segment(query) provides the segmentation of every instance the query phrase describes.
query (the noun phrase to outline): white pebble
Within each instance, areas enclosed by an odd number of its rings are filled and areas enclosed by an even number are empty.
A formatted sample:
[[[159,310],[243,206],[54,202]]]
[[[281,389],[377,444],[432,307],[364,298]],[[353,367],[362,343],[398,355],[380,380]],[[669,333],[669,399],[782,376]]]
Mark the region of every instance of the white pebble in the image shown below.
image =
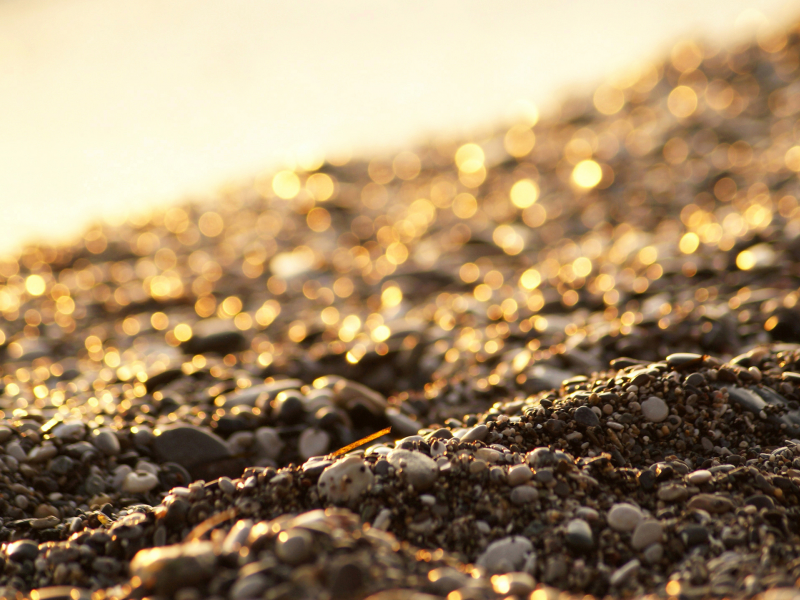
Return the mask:
[[[149,491],[156,487],[159,483],[158,477],[151,473],[144,471],[133,471],[127,475],[122,485],[122,490],[129,493],[144,493]]]
[[[314,428],[310,428],[303,431],[298,442],[298,449],[302,458],[306,460],[314,456],[320,456],[325,454],[328,449],[330,442],[330,436],[326,431]]]
[[[713,475],[710,471],[706,470],[699,470],[691,473],[686,476],[688,482],[693,485],[699,485],[704,484],[708,482],[712,479]]]
[[[642,414],[648,421],[657,423],[665,420],[669,414],[669,408],[663,399],[653,396],[642,402],[641,406]]]
[[[611,528],[621,532],[633,531],[643,518],[643,514],[639,508],[629,503],[621,503],[613,505],[607,516],[608,523]]]
[[[327,467],[320,476],[317,487],[319,495],[337,504],[350,503],[371,487],[374,477],[367,464],[363,462],[359,456],[349,456]]]
[[[663,534],[663,527],[659,521],[652,519],[647,519],[640,522],[636,527],[633,534],[631,542],[632,546],[637,550],[641,550],[655,543],[660,542]]]
[[[519,464],[521,465],[516,465],[510,468],[508,472],[508,483],[512,488],[527,482],[532,478],[533,474],[532,470],[526,464]]]
[[[418,491],[423,491],[429,489],[434,483],[438,477],[439,469],[438,465],[429,457],[419,452],[415,452],[407,450],[399,449],[391,452],[387,455],[387,459],[392,466],[401,471],[404,480]]]

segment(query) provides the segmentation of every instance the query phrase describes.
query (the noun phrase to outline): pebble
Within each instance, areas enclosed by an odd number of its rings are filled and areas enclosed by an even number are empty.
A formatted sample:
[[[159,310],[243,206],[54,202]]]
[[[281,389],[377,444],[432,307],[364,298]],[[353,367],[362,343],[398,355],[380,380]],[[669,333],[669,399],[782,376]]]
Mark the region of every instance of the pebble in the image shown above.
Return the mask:
[[[197,540],[190,544],[182,544],[144,549],[136,553],[130,564],[130,575],[140,579],[146,589],[154,590],[161,595],[171,595],[179,589],[197,585],[206,580],[213,574],[217,563],[213,542]]]
[[[588,406],[581,406],[575,410],[574,418],[577,423],[585,427],[598,427],[600,423],[598,416]]]
[[[310,428],[303,431],[300,436],[298,443],[298,449],[301,457],[305,460],[313,456],[320,456],[325,454],[329,447],[331,439],[329,434],[323,430],[314,428]]]
[[[9,543],[5,550],[5,554],[7,558],[16,562],[21,562],[35,559],[39,553],[39,546],[34,540],[23,539]]]
[[[634,549],[639,550],[645,549],[655,543],[660,542],[663,535],[663,526],[658,520],[650,519],[644,519],[636,526],[631,539],[631,544]]]
[[[720,495],[714,494],[698,494],[690,499],[686,506],[690,509],[698,509],[703,510],[712,514],[720,514],[734,510],[735,506],[730,499]]]
[[[407,483],[412,486],[418,491],[424,491],[430,489],[436,481],[439,473],[439,468],[435,461],[429,457],[419,452],[400,449],[391,451],[387,456],[388,463],[400,471],[402,476]]]
[[[667,483],[660,486],[657,493],[659,499],[669,502],[677,502],[686,499],[688,496],[688,490],[684,485]]]
[[[648,421],[656,423],[664,421],[669,414],[669,408],[663,399],[653,396],[641,403],[642,414]]]
[[[522,572],[511,572],[503,575],[492,577],[491,581],[494,591],[504,597],[508,595],[519,597],[523,597],[532,592],[535,587],[536,583],[534,579],[530,574]]]
[[[107,428],[101,428],[92,433],[91,440],[95,447],[106,455],[113,456],[119,454],[120,450],[120,444],[117,437],[113,431]]]
[[[218,436],[211,432],[200,428],[189,426],[179,426],[164,430],[154,439],[153,444],[154,451],[160,460],[174,462],[185,468],[193,475],[199,478],[219,470],[231,472],[222,472],[217,475],[239,476],[241,472],[240,468],[227,467],[225,463],[232,455],[226,443]],[[214,467],[221,466],[220,470]]]
[[[608,513],[607,518],[608,524],[611,528],[621,532],[629,532],[634,530],[644,517],[641,510],[637,507],[628,503],[618,503],[613,506]]]
[[[129,493],[146,493],[158,486],[159,482],[158,477],[155,475],[146,471],[133,471],[126,476],[122,485],[122,490]]]
[[[533,473],[529,466],[523,464],[513,466],[509,469],[507,478],[508,486],[515,487],[527,482],[533,477]]]
[[[258,573],[254,573],[238,579],[231,588],[230,594],[231,600],[247,600],[261,597],[266,590],[270,587],[270,580],[264,575]]]
[[[369,467],[360,457],[353,455],[344,458],[325,468],[318,480],[317,487],[320,497],[327,499],[335,504],[351,504],[362,494],[370,489],[373,483],[374,477]]]
[[[538,500],[539,496],[539,491],[534,487],[525,485],[521,485],[512,489],[510,496],[510,500],[514,505],[521,506]]]
[[[518,536],[510,536],[491,543],[476,561],[476,565],[483,568],[490,574],[501,574],[521,570],[533,553],[533,545],[527,538]]]
[[[594,541],[591,528],[585,520],[581,519],[573,519],[567,524],[565,540],[567,545],[572,549],[578,552],[589,552],[594,546]]]
[[[612,573],[609,579],[610,586],[618,586],[622,585],[630,579],[634,574],[638,572],[640,565],[640,561],[637,559],[632,559]]]
[[[687,482],[693,485],[701,485],[709,482],[713,478],[713,474],[710,471],[702,469],[704,470],[698,470],[688,474],[686,477]]]
[[[269,427],[259,427],[254,433],[255,442],[259,455],[263,456],[272,460],[277,459],[285,445],[281,439],[276,429]]]
[[[84,423],[77,421],[67,421],[59,424],[54,427],[51,432],[51,435],[56,438],[65,441],[79,441],[84,438],[86,431],[86,427]]]
[[[663,557],[664,552],[664,548],[661,543],[655,543],[645,549],[642,555],[645,561],[649,564],[655,564],[661,561]]]
[[[310,533],[302,529],[295,528],[280,533],[275,547],[275,553],[280,560],[290,565],[297,565],[305,562],[309,560],[313,554],[313,539]]]
[[[480,424],[467,431],[463,436],[461,440],[465,442],[484,441],[488,434],[488,429],[486,425]]]

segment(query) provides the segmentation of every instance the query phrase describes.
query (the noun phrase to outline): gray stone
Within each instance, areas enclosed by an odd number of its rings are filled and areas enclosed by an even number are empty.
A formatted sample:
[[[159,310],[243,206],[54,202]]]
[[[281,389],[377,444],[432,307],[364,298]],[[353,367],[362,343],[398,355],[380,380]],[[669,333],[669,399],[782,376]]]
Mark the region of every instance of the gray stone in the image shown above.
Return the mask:
[[[581,406],[575,410],[574,418],[577,423],[585,427],[596,427],[600,425],[600,422],[598,417],[592,409],[586,406]]]
[[[586,552],[592,549],[594,545],[592,530],[588,523],[582,519],[573,519],[567,524],[565,540],[568,547],[579,552]]]
[[[510,496],[510,499],[513,504],[520,506],[534,501],[539,498],[539,491],[534,487],[526,485],[521,485],[512,489]]]
[[[270,580],[265,576],[258,573],[254,573],[238,579],[231,589],[229,597],[233,600],[247,600],[255,598],[260,598],[263,594],[270,586]]]
[[[640,565],[640,561],[637,559],[632,559],[612,573],[609,579],[609,583],[613,586],[618,586],[623,584],[638,572]]]
[[[664,421],[669,416],[669,408],[664,400],[655,396],[653,396],[641,403],[642,414],[646,420],[656,423]]]
[[[171,595],[179,589],[197,585],[207,580],[214,574],[217,561],[213,543],[208,541],[194,541],[189,543],[139,550],[130,563],[130,575],[140,579],[146,589],[152,589],[163,595]]]
[[[617,531],[624,532],[633,531],[643,518],[643,514],[639,508],[629,503],[619,503],[612,506],[607,516],[608,525]]]
[[[117,455],[120,451],[120,444],[118,438],[112,430],[107,428],[101,428],[94,431],[91,437],[91,440],[95,447],[106,455]]]
[[[716,494],[699,494],[691,498],[687,505],[688,509],[696,509],[703,510],[712,514],[720,514],[734,510],[735,506],[729,498]]]
[[[484,441],[488,434],[488,429],[486,425],[480,424],[467,431],[460,439],[465,442]]]
[[[84,438],[86,431],[86,427],[84,423],[77,421],[70,421],[68,422],[63,422],[57,425],[51,430],[50,435],[58,439],[66,441],[79,441]]]
[[[533,472],[526,464],[520,464],[509,468],[507,480],[510,486],[515,487],[527,482],[533,477]]]
[[[664,549],[661,543],[656,543],[648,547],[647,547],[643,553],[643,557],[645,561],[649,564],[654,564],[660,561],[663,557]]]
[[[432,487],[438,477],[439,467],[431,458],[419,452],[399,449],[391,451],[387,456],[389,463],[400,471],[401,475],[407,483],[414,487],[418,491],[424,491]]]
[[[254,438],[257,451],[259,455],[273,460],[277,459],[284,445],[276,429],[269,427],[261,427],[255,431]]]
[[[661,541],[663,533],[663,527],[659,521],[652,519],[645,519],[637,525],[632,536],[631,543],[634,549],[641,550],[651,545]]]
[[[372,485],[374,477],[368,465],[357,455],[348,456],[325,468],[319,478],[317,487],[320,497],[327,499],[335,504],[349,504],[355,501],[360,495],[368,490]]]
[[[698,470],[688,474],[686,477],[687,482],[693,485],[701,485],[707,483],[712,479],[713,475],[710,471],[706,470]]]
[[[490,574],[501,574],[521,570],[528,559],[533,553],[533,545],[527,538],[519,536],[510,536],[491,543],[476,561],[477,566],[483,567]]]
[[[156,455],[161,461],[168,461],[177,463],[187,469],[193,477],[200,479],[212,479],[224,475],[237,476],[241,474],[241,467],[238,461],[232,460],[232,454],[226,443],[220,437],[209,431],[190,426],[178,426],[164,431],[154,439],[153,445]]]
[[[275,548],[275,553],[280,560],[290,565],[297,565],[307,561],[313,556],[313,539],[311,534],[307,531],[297,528],[279,533]]]

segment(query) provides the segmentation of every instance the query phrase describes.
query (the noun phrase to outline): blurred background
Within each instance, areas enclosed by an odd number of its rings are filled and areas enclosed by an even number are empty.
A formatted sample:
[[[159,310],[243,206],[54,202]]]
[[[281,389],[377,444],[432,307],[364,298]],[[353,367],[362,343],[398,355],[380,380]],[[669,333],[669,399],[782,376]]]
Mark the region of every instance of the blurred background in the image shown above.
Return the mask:
[[[378,2],[367,0],[316,2],[243,0],[0,0],[0,253],[12,253],[24,243],[69,241],[89,223],[102,218],[118,223],[130,211],[208,196],[221,186],[265,171],[314,164],[323,157],[390,153],[439,137],[476,137],[498,126],[548,115],[568,94],[587,93],[606,79],[640,68],[644,61],[665,59],[674,42],[691,37],[729,46],[796,17],[800,4],[783,0],[604,0],[474,2],[469,0]]]

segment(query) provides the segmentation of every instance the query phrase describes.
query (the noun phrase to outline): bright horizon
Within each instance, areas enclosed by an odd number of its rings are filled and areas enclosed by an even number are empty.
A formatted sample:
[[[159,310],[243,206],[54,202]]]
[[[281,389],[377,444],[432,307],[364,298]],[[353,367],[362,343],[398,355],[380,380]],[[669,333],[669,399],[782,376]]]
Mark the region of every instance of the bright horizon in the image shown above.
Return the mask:
[[[608,78],[645,60],[663,60],[674,42],[691,37],[725,45],[797,15],[786,0],[708,0],[700,4],[684,0],[591,2],[584,0],[558,5],[537,1],[508,1],[501,5],[451,0],[394,4],[355,0],[309,5],[294,2],[153,0],[6,0],[0,3],[0,186],[0,253],[14,252],[34,241],[68,242],[99,217],[121,218],[128,211],[210,196],[223,185],[287,166],[299,157],[353,151],[358,154],[398,152],[438,136],[466,137],[519,119],[532,102],[545,114],[569,93],[587,93]]]

